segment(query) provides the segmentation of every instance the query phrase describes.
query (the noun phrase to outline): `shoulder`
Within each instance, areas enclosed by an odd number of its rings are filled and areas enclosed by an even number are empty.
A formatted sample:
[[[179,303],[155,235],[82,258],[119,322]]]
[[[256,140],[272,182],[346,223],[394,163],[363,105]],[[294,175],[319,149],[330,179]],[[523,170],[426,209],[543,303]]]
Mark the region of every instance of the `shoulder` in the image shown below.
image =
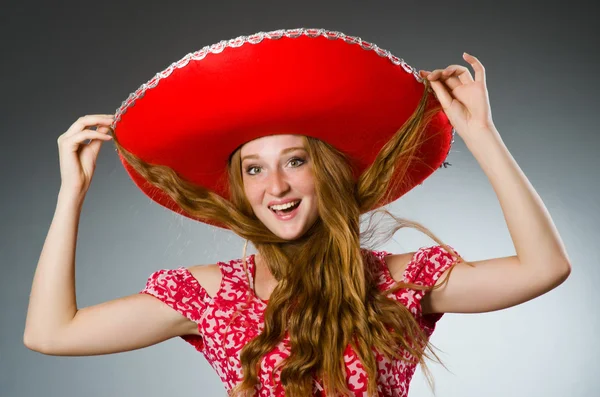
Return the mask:
[[[406,270],[409,264],[417,252],[413,252],[404,253],[396,254],[392,254],[384,256],[383,259],[387,266],[389,270],[391,277],[396,281],[401,281]]]
[[[391,277],[396,281],[407,281],[422,284],[422,281],[429,281],[431,280],[424,280],[432,277],[437,281],[439,271],[443,271],[450,265],[454,263],[455,259],[450,253],[441,246],[436,245],[421,247],[417,251],[397,254],[391,254],[384,252],[380,252],[380,257],[388,267]],[[428,282],[424,285],[430,285]],[[454,248],[450,246],[455,252]]]
[[[219,289],[221,283],[222,275],[220,268],[218,264],[211,264],[207,265],[197,265],[186,268],[190,273],[206,291],[207,294],[212,297],[215,296]]]

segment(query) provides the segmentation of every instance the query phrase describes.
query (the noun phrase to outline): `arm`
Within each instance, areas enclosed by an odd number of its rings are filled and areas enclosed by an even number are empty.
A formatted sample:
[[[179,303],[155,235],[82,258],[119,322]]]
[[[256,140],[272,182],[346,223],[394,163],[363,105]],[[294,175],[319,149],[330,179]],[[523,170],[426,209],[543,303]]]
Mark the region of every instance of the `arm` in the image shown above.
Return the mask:
[[[138,293],[78,310],[73,319],[53,334],[49,334],[37,344],[33,343],[26,347],[47,355],[70,356],[87,356],[118,353],[134,350],[150,346],[177,336],[190,335],[199,335],[198,325],[152,296]]]
[[[35,271],[30,295],[24,335],[24,341],[26,346],[36,346],[49,335],[54,335],[74,318],[77,311],[75,292],[75,261],[76,239],[83,198],[60,189],[55,213]]]
[[[467,145],[478,161],[491,183],[498,197],[517,255],[472,262],[474,268],[464,264],[459,264],[455,266],[446,285],[425,295],[422,304],[424,312],[456,312],[465,313],[488,312],[514,306],[544,294],[564,282],[570,273],[570,263],[564,245],[552,220],[541,199],[511,155],[495,129],[476,134],[480,138],[466,141]],[[442,283],[447,274],[443,274],[436,284]]]
[[[505,146],[492,120],[491,111],[487,90],[485,69],[477,58],[465,53],[463,57],[475,70],[475,80],[463,65],[453,65],[432,72],[422,71],[421,75],[427,77],[450,121],[473,154],[491,183],[500,203],[517,255],[474,262],[475,268],[460,264],[452,269],[447,283],[444,287],[426,294],[422,302],[423,312],[452,312],[471,313],[498,310],[519,304],[543,294],[561,284],[570,274],[571,265],[563,243],[550,216],[541,199]],[[436,284],[441,284],[448,274],[443,274]]]
[[[78,310],[75,291],[75,256],[77,231],[83,199],[75,195],[61,191],[52,223],[43,248],[34,277],[29,303],[24,334],[24,344],[32,350],[51,355],[92,355],[113,353],[131,350],[151,345],[175,336],[198,333],[197,325],[152,296],[136,294]]]

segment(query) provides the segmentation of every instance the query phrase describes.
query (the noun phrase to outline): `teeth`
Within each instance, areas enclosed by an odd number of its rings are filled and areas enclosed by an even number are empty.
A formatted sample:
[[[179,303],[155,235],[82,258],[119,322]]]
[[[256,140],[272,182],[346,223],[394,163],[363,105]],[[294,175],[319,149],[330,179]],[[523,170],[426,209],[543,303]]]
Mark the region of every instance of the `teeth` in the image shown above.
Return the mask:
[[[299,202],[299,201],[300,200],[288,203],[281,205],[274,205],[270,207],[271,209],[276,210],[283,210],[291,207],[295,205]]]

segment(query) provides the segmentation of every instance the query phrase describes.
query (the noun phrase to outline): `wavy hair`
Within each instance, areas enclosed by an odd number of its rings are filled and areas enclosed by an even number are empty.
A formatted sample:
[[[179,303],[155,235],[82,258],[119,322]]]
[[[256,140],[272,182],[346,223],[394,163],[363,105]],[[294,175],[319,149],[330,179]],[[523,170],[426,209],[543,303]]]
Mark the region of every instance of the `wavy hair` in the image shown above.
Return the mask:
[[[168,167],[144,162],[123,148],[115,135],[113,142],[127,162],[150,183],[165,192],[186,212],[196,217],[219,222],[256,247],[267,267],[278,283],[270,296],[264,316],[264,330],[244,346],[240,355],[243,378],[230,392],[231,396],[253,395],[259,382],[258,374],[261,359],[289,333],[291,354],[272,373],[280,371],[280,381],[287,396],[296,397],[311,395],[315,377],[322,379],[328,396],[350,395],[346,380],[344,352],[349,343],[359,358],[368,376],[368,395],[377,396],[377,366],[373,349],[388,358],[407,361],[411,364],[420,364],[431,388],[435,392],[434,382],[425,362],[426,358],[441,363],[419,322],[403,304],[385,296],[402,288],[429,290],[442,287],[448,278],[437,288],[399,282],[386,291],[380,291],[376,283],[377,262],[369,250],[388,240],[402,227],[414,228],[426,234],[450,253],[455,260],[453,266],[464,259],[421,224],[397,217],[382,208],[371,212],[365,224],[362,216],[387,199],[392,185],[409,182],[407,170],[417,162],[422,162],[415,154],[426,138],[424,128],[439,109],[439,102],[428,110],[429,81],[425,81],[425,90],[416,110],[380,151],[372,165],[356,179],[349,159],[337,149],[319,139],[303,136],[304,144],[312,160],[319,217],[304,235],[292,241],[285,240],[272,233],[254,214],[244,192],[239,147],[230,157],[228,172],[230,200],[185,180]],[[378,219],[374,221],[376,215],[387,216],[391,223]],[[245,245],[243,263],[247,273]]]

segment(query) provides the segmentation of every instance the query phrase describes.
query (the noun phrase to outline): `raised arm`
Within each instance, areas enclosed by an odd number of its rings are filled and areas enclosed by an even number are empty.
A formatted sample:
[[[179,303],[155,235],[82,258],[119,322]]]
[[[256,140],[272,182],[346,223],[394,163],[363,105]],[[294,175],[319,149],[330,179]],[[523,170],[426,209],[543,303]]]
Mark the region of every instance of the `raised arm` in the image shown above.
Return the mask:
[[[198,333],[196,324],[181,314],[173,310],[156,298],[143,294],[136,294],[82,309],[77,308],[75,289],[75,256],[77,232],[82,205],[92,177],[100,144],[107,139],[111,119],[105,115],[94,115],[80,118],[58,140],[62,182],[55,213],[35,272],[31,290],[24,334],[24,344],[30,349],[52,355],[93,355],[113,353],[131,350],[151,345],[175,336]],[[96,131],[84,128],[95,125],[99,127]],[[91,144],[82,143],[88,139],[92,139]]]

